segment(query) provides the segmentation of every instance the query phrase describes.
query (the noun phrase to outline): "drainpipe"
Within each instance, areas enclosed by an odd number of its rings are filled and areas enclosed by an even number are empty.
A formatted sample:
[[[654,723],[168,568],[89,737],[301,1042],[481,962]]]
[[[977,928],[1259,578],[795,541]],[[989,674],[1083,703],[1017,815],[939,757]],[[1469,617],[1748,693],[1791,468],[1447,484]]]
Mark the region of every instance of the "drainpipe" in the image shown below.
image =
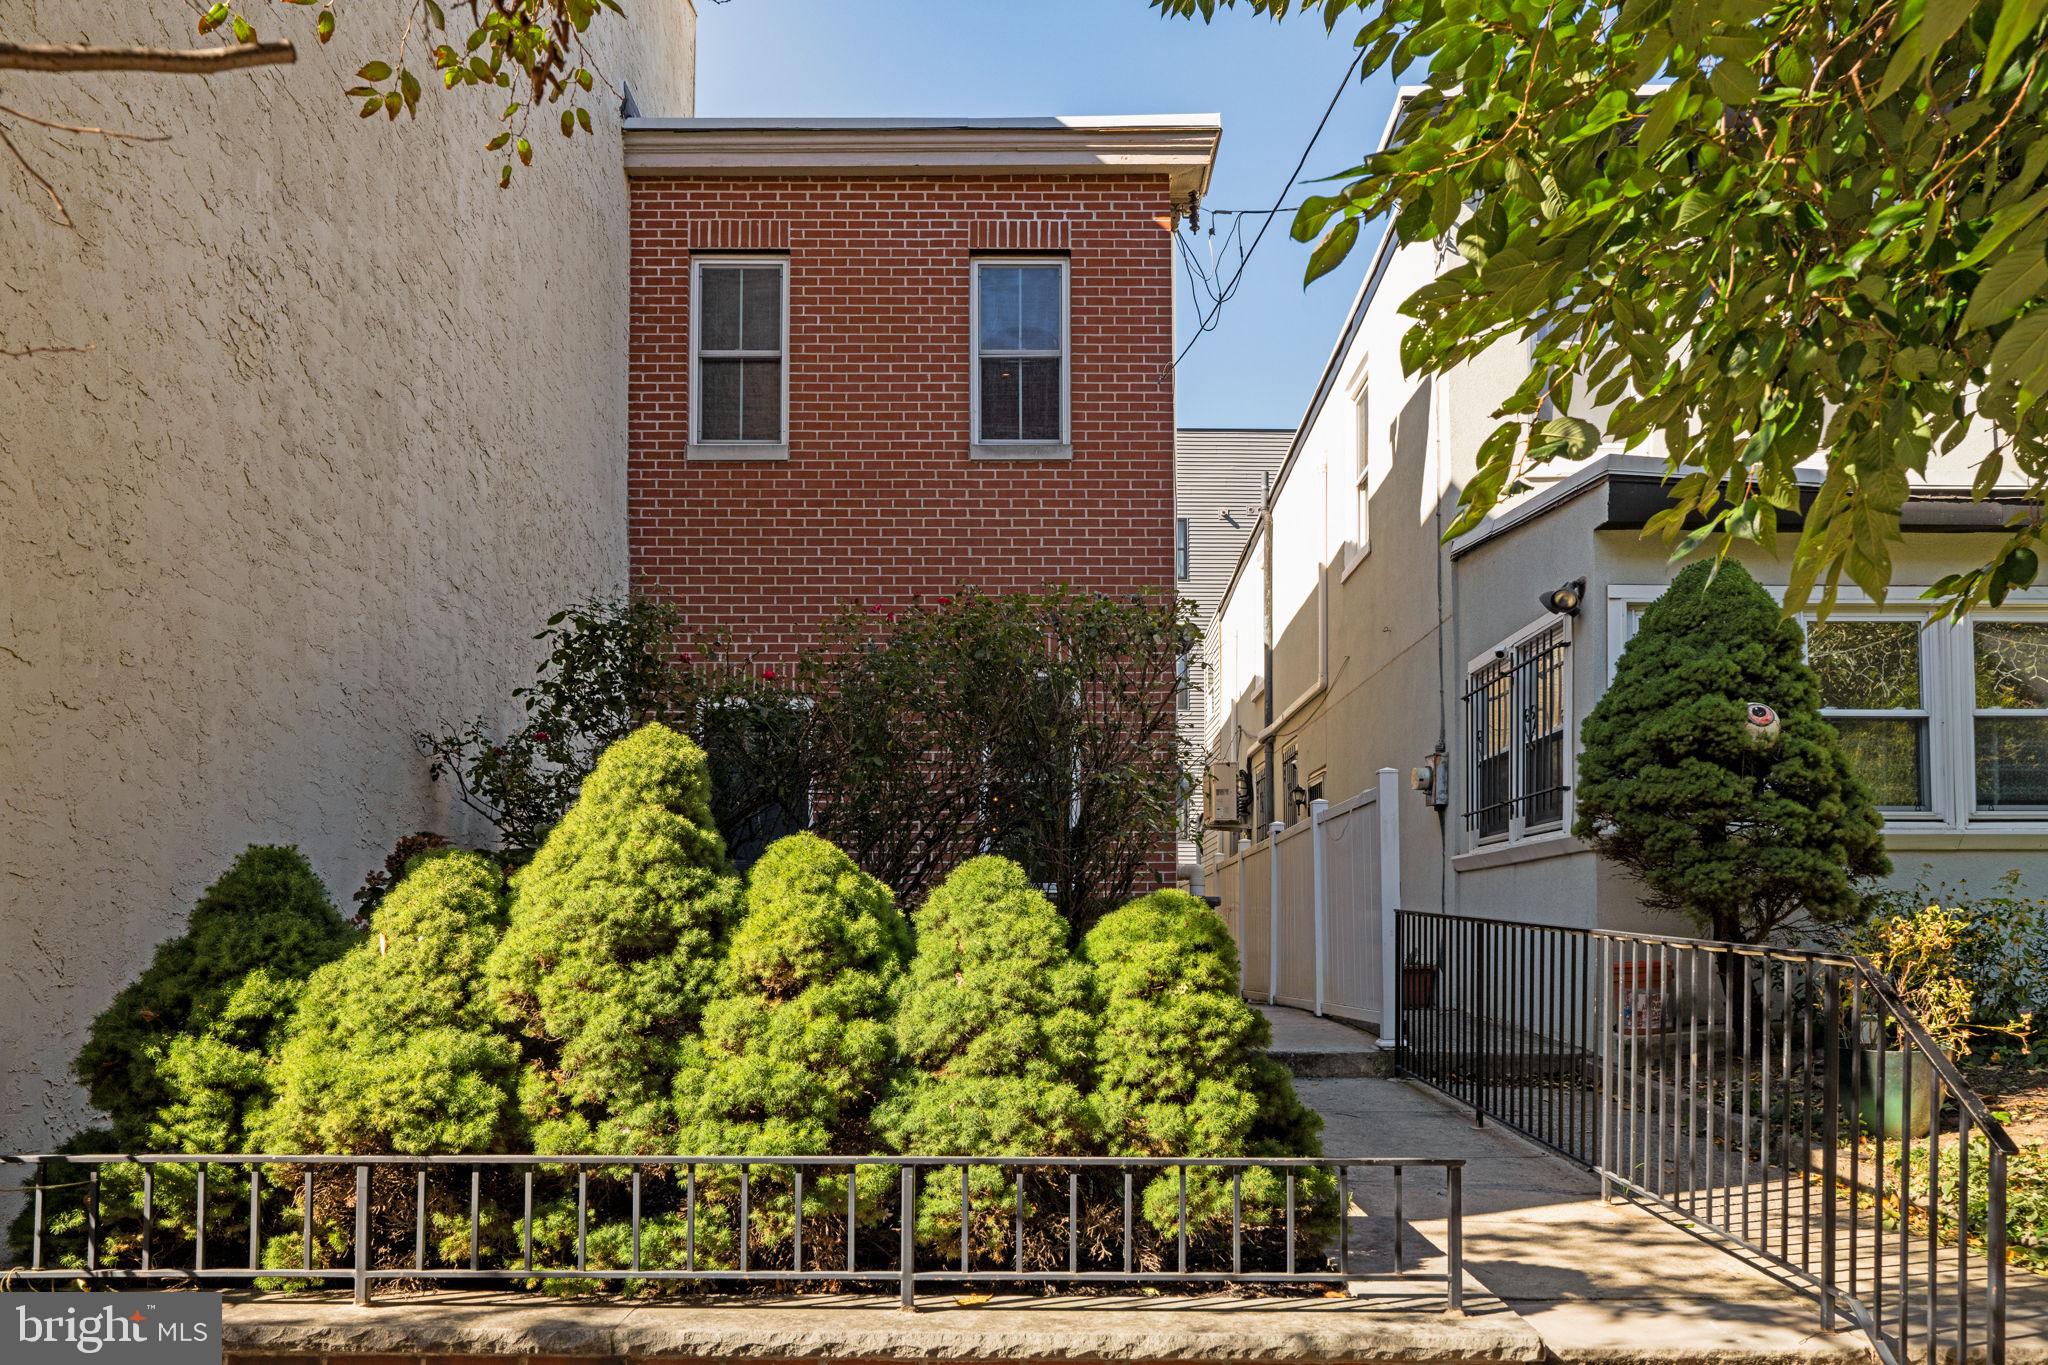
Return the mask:
[[[1279,778],[1277,763],[1277,741],[1274,734],[1276,680],[1274,676],[1274,542],[1276,525],[1273,515],[1273,487],[1270,472],[1266,477],[1266,491],[1263,503],[1262,582],[1263,602],[1262,613],[1263,657],[1262,722],[1260,738],[1264,754],[1266,779],[1276,821],[1283,807],[1276,785]],[[1261,813],[1254,809],[1254,820]]]

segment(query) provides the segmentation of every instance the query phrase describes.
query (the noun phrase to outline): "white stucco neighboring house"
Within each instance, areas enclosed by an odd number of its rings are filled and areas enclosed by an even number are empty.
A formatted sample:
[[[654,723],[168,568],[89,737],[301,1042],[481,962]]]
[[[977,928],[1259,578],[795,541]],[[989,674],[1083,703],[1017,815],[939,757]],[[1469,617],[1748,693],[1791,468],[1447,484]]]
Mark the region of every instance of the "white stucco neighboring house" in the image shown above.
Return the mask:
[[[69,206],[69,229],[23,176],[0,177],[0,346],[82,348],[0,361],[0,1038],[0,1150],[47,1150],[86,1113],[67,1069],[85,1024],[177,928],[197,895],[250,842],[299,843],[342,905],[399,836],[422,827],[474,835],[429,778],[409,733],[500,708],[533,671],[538,623],[565,601],[624,589],[628,244],[618,91],[660,110],[692,110],[696,16],[690,0],[653,0],[593,25],[595,136],[546,139],[506,191],[486,151],[502,100],[428,90],[415,119],[363,120],[341,91],[403,16],[396,3],[349,9],[332,44],[315,42],[311,12],[276,12],[273,36],[297,39],[297,64],[195,78],[142,74],[11,76],[7,101],[49,120],[170,136],[147,144],[69,136],[17,123],[12,135]],[[191,15],[117,0],[13,8],[12,40],[142,45],[187,42]]]
[[[1398,903],[1401,907],[1562,925],[1689,932],[1644,910],[1631,879],[1571,834],[1578,727],[1603,692],[1640,613],[1677,572],[1664,541],[1641,530],[1666,500],[1662,452],[1603,449],[1578,462],[1550,465],[1467,534],[1443,541],[1496,410],[1528,371],[1527,340],[1508,340],[1434,381],[1402,373],[1403,299],[1458,259],[1435,243],[1405,245],[1382,241],[1211,624],[1205,739],[1212,806],[1202,854],[1212,890],[1229,853],[1309,820],[1311,800],[1367,801],[1389,768],[1399,775]],[[2048,589],[2032,588],[1961,623],[1928,624],[1919,592],[1945,574],[1976,564],[1999,542],[2019,490],[2000,488],[1973,502],[1968,486],[1984,441],[1974,436],[1917,480],[1894,551],[1894,589],[1883,604],[1846,589],[1831,619],[1808,630],[1830,715],[1884,810],[1895,883],[1990,882],[2015,868],[2031,893],[2048,893],[2048,681]],[[1991,707],[1979,680],[2016,670],[2034,680],[2026,707]],[[1786,565],[1745,545],[1735,552],[1763,585],[1782,592]],[[1379,904],[1328,905],[1334,934],[1345,916],[1377,924]],[[1539,599],[1566,585],[1581,602],[1573,615]],[[1436,774],[1427,791],[1410,785],[1417,768]]]

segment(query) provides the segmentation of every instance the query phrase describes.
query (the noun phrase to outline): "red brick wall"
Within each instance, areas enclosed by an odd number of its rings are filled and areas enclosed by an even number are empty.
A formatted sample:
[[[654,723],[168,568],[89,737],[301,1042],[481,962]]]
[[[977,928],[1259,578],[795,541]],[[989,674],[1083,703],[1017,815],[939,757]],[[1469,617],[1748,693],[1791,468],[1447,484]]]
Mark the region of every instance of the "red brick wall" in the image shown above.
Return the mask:
[[[845,601],[897,603],[970,585],[993,591],[1036,588],[1057,580],[1096,590],[1172,589],[1172,264],[1167,183],[1162,175],[895,178],[636,178],[631,182],[632,262],[629,495],[633,584],[638,591],[675,600],[693,626],[725,626],[763,662],[785,661]],[[970,249],[994,242],[1054,240],[1063,229],[1070,246],[1071,461],[1012,462],[970,460]],[[790,266],[789,461],[751,463],[687,462],[689,267],[691,243],[788,247]],[[1001,224],[1047,223],[1024,237]]]

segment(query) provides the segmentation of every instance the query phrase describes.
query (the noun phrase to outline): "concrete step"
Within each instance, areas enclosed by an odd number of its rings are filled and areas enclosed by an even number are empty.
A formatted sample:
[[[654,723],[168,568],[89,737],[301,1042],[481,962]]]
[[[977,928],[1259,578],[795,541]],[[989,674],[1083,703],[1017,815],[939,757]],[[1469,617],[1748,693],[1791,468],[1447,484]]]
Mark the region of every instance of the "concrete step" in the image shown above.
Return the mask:
[[[1366,1027],[1286,1006],[1254,1005],[1272,1027],[1271,1055],[1297,1077],[1323,1079],[1380,1077],[1391,1074],[1391,1051],[1380,1047],[1377,1035]]]

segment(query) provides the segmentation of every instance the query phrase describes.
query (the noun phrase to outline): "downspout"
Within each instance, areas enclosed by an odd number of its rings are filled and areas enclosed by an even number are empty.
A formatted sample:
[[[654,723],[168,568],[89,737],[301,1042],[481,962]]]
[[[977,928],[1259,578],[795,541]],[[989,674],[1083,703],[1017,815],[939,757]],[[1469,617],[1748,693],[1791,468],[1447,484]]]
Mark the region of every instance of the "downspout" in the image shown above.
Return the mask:
[[[1450,673],[1449,651],[1455,648],[1455,577],[1446,578],[1449,550],[1442,540],[1446,479],[1444,474],[1447,445],[1443,419],[1441,382],[1433,381],[1430,389],[1432,462],[1436,470],[1435,529],[1438,538],[1435,546],[1439,643],[1438,656],[1439,684],[1436,690],[1439,712],[1438,751],[1446,755],[1439,781],[1450,783],[1448,732]],[[1455,915],[1455,884],[1451,875],[1451,841],[1448,800],[1434,809],[1439,825],[1439,912]]]
[[[1275,819],[1283,808],[1274,785],[1278,779],[1274,716],[1276,680],[1274,676],[1274,535],[1276,523],[1273,515],[1276,490],[1268,474],[1262,509],[1263,530],[1262,557],[1262,668],[1264,684],[1262,688],[1262,727],[1258,739],[1264,751],[1266,781]],[[1261,815],[1254,802],[1253,820],[1257,825]]]

